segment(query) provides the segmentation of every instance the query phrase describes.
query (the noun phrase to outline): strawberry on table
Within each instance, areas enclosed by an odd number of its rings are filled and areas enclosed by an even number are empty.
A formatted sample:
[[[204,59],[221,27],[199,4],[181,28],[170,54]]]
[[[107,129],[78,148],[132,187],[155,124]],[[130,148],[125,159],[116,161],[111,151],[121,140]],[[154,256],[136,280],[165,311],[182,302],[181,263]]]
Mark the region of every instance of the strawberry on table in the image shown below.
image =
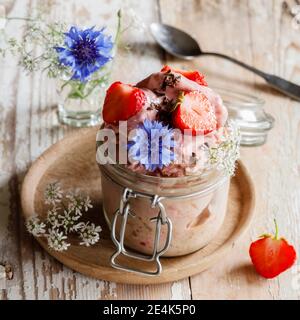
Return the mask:
[[[146,99],[144,92],[140,89],[131,85],[125,84],[118,81],[112,84],[107,91],[103,107],[103,118],[106,123],[114,124],[119,121],[123,121],[127,120],[139,112],[143,107],[145,103]]]
[[[197,83],[200,85],[205,86],[207,86],[207,84],[204,78],[204,75],[197,71],[183,70],[173,69],[170,67],[166,65],[161,70],[161,72],[165,72],[164,73],[172,71],[176,73],[178,73],[182,75],[188,79]]]
[[[173,113],[172,117],[173,126],[182,130],[187,129],[192,130],[192,135],[203,134],[207,134],[217,128],[217,121],[214,108],[207,98],[204,94],[197,91],[186,93],[182,92],[179,96],[179,99],[175,110]]]
[[[293,265],[296,259],[296,252],[293,246],[288,243],[284,238],[278,238],[278,229],[277,224],[275,219],[275,236],[269,235],[270,234],[264,235],[258,240],[252,243],[250,247],[249,253],[253,264],[257,272],[262,276],[269,279],[275,277],[289,268]]]

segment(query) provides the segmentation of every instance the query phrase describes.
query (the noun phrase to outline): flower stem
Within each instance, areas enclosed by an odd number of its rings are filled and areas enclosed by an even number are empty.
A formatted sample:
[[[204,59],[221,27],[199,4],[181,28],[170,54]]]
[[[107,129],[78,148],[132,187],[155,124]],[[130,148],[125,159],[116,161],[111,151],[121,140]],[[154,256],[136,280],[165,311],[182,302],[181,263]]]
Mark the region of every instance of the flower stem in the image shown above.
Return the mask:
[[[87,92],[84,96],[83,98],[85,99],[93,92],[95,88],[103,82],[105,81],[105,78],[109,75],[107,74],[104,75],[99,79],[95,81],[94,80],[94,84],[92,86]]]
[[[84,89],[86,84],[85,83],[81,83],[77,84],[76,82],[69,80],[65,85],[69,83],[71,83],[70,84],[72,88],[71,92],[69,93],[67,98],[70,99],[75,99],[79,98],[81,99],[85,99],[84,94]]]
[[[25,21],[35,21],[36,19],[21,17],[6,17],[5,19],[8,21],[16,20]]]
[[[275,240],[278,240],[278,225],[276,219],[274,219],[275,229]]]
[[[61,87],[61,91],[73,80],[70,79],[66,81]]]
[[[119,43],[121,33],[122,17],[122,13],[121,9],[119,9],[117,14],[118,20],[117,29],[114,42],[115,42],[115,46],[117,47]]]

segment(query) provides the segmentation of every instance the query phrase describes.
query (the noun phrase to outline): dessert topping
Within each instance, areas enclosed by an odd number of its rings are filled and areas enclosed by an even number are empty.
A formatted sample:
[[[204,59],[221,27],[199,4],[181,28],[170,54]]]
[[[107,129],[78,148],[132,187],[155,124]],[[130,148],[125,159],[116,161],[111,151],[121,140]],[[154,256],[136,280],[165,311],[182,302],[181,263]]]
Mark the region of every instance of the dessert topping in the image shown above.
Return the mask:
[[[127,120],[139,112],[143,107],[146,101],[146,97],[144,93],[141,89],[131,86],[133,85],[124,84],[120,82],[114,82],[107,91],[106,97],[104,102],[103,111],[103,117],[104,121],[110,124],[116,123],[119,121],[123,121]]]
[[[175,159],[175,154],[174,150],[175,144],[173,130],[166,126],[162,123],[158,121],[153,121],[145,120],[135,131],[135,133],[130,137],[130,141],[128,144],[128,148],[129,152],[128,157],[131,162],[138,162],[144,166],[148,170],[154,172],[157,168],[161,169],[166,166],[170,165]]]
[[[180,75],[176,75],[169,70],[164,78],[161,89],[164,90],[168,87],[174,88],[180,81],[181,77]]]
[[[214,108],[207,98],[204,94],[196,91],[192,92],[186,93],[181,93],[179,96],[179,100],[173,113],[173,126],[182,130],[187,129],[191,129],[193,135],[202,134],[207,134],[212,131],[216,129],[217,125],[217,121]]]
[[[205,86],[207,86],[207,83],[204,78],[204,75],[197,71],[190,71],[184,70],[170,69],[172,68],[168,66],[164,66],[161,71],[162,72],[168,73],[172,71],[176,73],[178,73],[182,75],[188,79],[197,83],[200,85]]]

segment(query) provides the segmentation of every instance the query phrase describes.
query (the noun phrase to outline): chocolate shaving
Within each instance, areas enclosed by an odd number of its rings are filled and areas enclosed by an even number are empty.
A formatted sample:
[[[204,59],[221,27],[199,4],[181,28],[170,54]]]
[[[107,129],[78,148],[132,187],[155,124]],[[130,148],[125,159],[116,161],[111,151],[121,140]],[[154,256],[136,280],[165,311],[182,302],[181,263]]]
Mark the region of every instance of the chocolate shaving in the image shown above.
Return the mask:
[[[151,102],[149,107],[147,107],[147,110],[155,110],[159,112],[160,113],[171,113],[174,109],[174,103],[170,98],[169,100],[166,96],[162,99],[161,103],[157,103]]]
[[[174,104],[173,100],[169,99],[166,97],[165,96],[161,104],[161,110],[165,112],[171,113],[174,109]]]
[[[162,84],[161,89],[165,91],[168,86],[174,88],[179,82],[181,78],[181,76],[179,75],[174,75],[176,74],[169,72],[171,73],[167,73]]]
[[[165,106],[169,105],[169,104],[173,101],[165,96],[162,101],[162,105]]]

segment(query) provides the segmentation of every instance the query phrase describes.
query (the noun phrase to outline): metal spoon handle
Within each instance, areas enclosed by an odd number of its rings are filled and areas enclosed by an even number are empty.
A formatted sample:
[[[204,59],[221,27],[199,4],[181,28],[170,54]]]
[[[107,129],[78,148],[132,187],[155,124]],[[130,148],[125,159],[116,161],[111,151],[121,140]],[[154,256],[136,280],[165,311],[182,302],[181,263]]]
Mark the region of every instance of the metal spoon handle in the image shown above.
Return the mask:
[[[210,55],[226,59],[250,71],[251,71],[265,79],[268,84],[272,86],[272,87],[289,96],[300,101],[300,86],[296,84],[279,77],[274,75],[268,74],[264,72],[246,64],[236,59],[223,54],[211,52],[202,52],[201,55]]]
[[[275,75],[267,74],[266,75],[265,80],[266,80],[268,84],[272,86],[274,88],[282,92],[299,101],[300,101],[300,86]]]

